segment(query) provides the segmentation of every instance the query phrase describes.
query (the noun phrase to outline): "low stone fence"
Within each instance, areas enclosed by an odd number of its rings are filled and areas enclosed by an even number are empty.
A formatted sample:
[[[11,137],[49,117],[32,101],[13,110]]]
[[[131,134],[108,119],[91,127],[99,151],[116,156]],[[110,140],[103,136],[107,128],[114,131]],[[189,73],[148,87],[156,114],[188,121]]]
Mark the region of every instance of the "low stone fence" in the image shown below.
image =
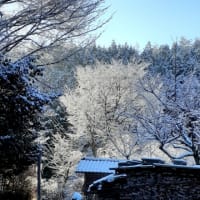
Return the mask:
[[[153,163],[149,165],[147,164],[139,164],[131,166],[123,166],[116,168],[116,173],[111,177],[105,178],[100,181],[96,181],[90,188],[89,195],[94,197],[90,199],[101,200],[165,200],[200,200],[200,167],[194,166],[194,167],[178,165],[168,165],[161,163]]]

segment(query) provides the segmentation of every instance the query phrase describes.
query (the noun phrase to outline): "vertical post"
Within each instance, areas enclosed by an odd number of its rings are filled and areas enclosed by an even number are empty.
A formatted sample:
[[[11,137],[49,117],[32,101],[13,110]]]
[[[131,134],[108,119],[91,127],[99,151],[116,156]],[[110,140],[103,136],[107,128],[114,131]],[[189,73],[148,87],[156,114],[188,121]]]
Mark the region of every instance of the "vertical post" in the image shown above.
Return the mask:
[[[177,45],[177,41],[175,44],[174,59],[174,101],[176,101],[177,91],[177,50],[178,46]]]
[[[41,147],[40,147],[38,156],[37,169],[37,200],[41,200],[41,155],[42,151],[41,153]]]

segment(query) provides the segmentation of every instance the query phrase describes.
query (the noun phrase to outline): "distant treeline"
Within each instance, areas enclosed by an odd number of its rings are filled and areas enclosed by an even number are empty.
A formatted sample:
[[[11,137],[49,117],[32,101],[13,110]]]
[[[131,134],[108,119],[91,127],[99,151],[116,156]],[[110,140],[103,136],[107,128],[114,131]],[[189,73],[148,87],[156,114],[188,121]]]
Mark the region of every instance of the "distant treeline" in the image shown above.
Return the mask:
[[[200,41],[198,38],[193,42],[184,38],[181,38],[180,41],[176,42],[171,46],[167,45],[152,45],[149,41],[140,53],[138,49],[125,43],[124,45],[118,44],[114,41],[112,43],[109,47],[103,47],[94,45],[80,50],[75,54],[74,54],[72,59],[73,61],[73,65],[80,65],[84,66],[89,65],[94,65],[98,62],[106,64],[111,64],[115,61],[121,62],[122,64],[126,65],[129,63],[137,62],[136,63],[144,62],[148,63],[149,69],[159,73],[164,73],[171,68],[173,71],[175,64],[178,68],[178,73],[190,71],[195,68],[196,73],[198,70],[197,69],[200,62]]]

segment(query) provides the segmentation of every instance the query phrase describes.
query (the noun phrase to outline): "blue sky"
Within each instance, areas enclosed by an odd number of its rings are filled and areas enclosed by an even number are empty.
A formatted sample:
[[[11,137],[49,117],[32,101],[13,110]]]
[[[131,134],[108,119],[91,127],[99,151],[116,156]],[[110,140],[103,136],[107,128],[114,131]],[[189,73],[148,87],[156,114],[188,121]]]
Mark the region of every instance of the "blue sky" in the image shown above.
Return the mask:
[[[97,44],[104,46],[110,45],[111,41],[114,40],[118,43],[123,44],[126,42],[131,45],[136,46],[137,44],[141,50],[149,40],[153,45],[160,44],[167,44],[171,45],[175,41],[179,40],[182,36],[188,39],[193,40],[200,37],[200,0],[106,0],[106,5],[110,5],[110,7],[105,16],[105,17],[109,15],[114,12],[115,13],[112,19],[104,28],[104,32],[101,37],[97,40]]]

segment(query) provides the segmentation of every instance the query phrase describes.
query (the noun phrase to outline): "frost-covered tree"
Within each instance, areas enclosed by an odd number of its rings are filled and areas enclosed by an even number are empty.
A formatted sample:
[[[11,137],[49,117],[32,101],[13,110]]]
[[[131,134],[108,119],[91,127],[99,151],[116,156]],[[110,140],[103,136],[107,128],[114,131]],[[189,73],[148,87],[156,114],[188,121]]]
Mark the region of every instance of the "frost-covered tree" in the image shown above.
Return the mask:
[[[171,159],[193,157],[196,164],[200,164],[200,150],[199,145],[200,139],[199,135],[200,133],[200,112],[199,107],[200,103],[199,99],[200,83],[199,77],[194,74],[196,73],[184,74],[176,76],[173,71],[168,71],[168,74],[164,76],[158,76],[157,78],[149,76],[145,77],[140,83],[138,93],[144,102],[144,106],[141,110],[143,112],[138,112],[136,116],[135,116],[141,125],[141,129],[140,129],[147,138],[156,140],[159,144],[159,148]]]
[[[29,165],[35,162],[37,155],[38,150],[37,145],[34,141],[37,137],[37,131],[40,127],[39,122],[39,115],[43,110],[43,106],[53,99],[56,95],[50,95],[40,92],[34,85],[35,78],[42,75],[43,68],[35,66],[34,58],[28,57],[24,59],[13,62],[7,59],[3,56],[0,56],[0,150],[1,156],[0,169],[0,173],[3,174],[9,173],[10,174],[17,174],[22,171],[26,169]]]
[[[44,178],[51,178],[51,177],[53,173],[52,169],[48,165],[47,163],[50,163],[52,159],[52,155],[45,151],[46,148],[50,149],[54,148],[56,142],[55,135],[59,134],[61,138],[65,138],[66,143],[67,142],[67,138],[69,139],[73,131],[71,129],[72,127],[68,119],[68,114],[65,106],[58,100],[54,100],[54,101],[50,103],[40,120],[41,120],[42,128],[43,135],[42,135],[45,140],[43,147],[44,151],[45,160],[43,160],[43,173],[42,173]],[[67,148],[66,151],[67,153]]]
[[[63,102],[67,105],[70,115],[73,115],[69,118],[79,134],[87,136],[88,146],[91,150],[93,156],[103,155],[103,152],[111,156],[120,156],[129,159],[133,152],[137,141],[137,125],[133,118],[129,117],[136,111],[132,109],[132,104],[134,104],[137,95],[134,92],[134,82],[136,77],[142,75],[142,66],[131,65],[125,66],[115,63],[114,66],[110,65],[99,65],[92,67],[78,68],[77,75],[77,88],[73,91],[66,92],[66,96]],[[109,151],[109,144],[114,150]],[[102,152],[99,151],[101,147]]]
[[[46,199],[53,198],[49,193],[54,194],[56,199],[61,198],[61,199],[69,195],[73,191],[71,191],[74,186],[74,178],[70,178],[75,175],[73,174],[76,163],[81,159],[82,155],[77,144],[77,138],[76,134],[74,134],[72,125],[69,123],[68,116],[69,115],[66,108],[59,99],[52,101],[46,108],[46,111],[41,118],[42,128],[41,135],[44,140],[42,148],[42,178],[41,182],[42,194],[42,198]]]
[[[150,64],[154,65],[154,56],[153,52],[154,48],[151,43],[152,42],[148,42],[145,47],[141,54],[141,59],[145,61],[145,62],[152,63]]]
[[[149,72],[155,75],[155,74],[159,73],[164,75],[164,74],[168,72],[168,70],[174,70],[175,60],[178,67],[176,73],[180,75],[180,74],[187,73],[193,71],[198,72],[196,71],[200,71],[196,69],[199,68],[199,42],[200,41],[196,40],[192,43],[191,41],[184,38],[182,38],[178,41],[173,43],[171,47],[167,46],[169,45],[152,46],[151,43],[148,43],[140,55],[140,59],[144,61],[149,63],[149,67],[148,68]]]
[[[19,53],[21,47],[25,51],[20,53],[27,56],[27,55],[37,53],[38,51],[56,48],[62,43],[77,43],[82,44],[86,41],[84,37],[86,34],[99,28],[106,22],[104,21],[98,23],[97,19],[103,14],[106,9],[103,5],[103,0],[38,0],[4,0],[0,2],[0,44],[1,42],[0,51],[4,54],[13,51],[17,48]],[[83,36],[82,40],[80,42],[81,36]],[[64,58],[56,58],[58,60]]]
[[[44,190],[52,190],[52,192],[57,192],[63,197],[66,195],[65,190],[70,187],[68,184],[69,177],[72,176],[75,165],[80,159],[81,157],[81,153],[78,148],[76,150],[74,147],[74,141],[73,136],[68,133],[63,134],[63,133],[58,132],[52,136],[52,138],[51,143],[47,143],[45,146],[43,158],[44,161],[43,168],[47,168],[51,169],[51,173],[52,173],[51,179],[47,180],[43,179],[44,183],[48,184],[48,188],[46,188],[44,184],[43,189]],[[56,183],[56,188],[55,186]]]

